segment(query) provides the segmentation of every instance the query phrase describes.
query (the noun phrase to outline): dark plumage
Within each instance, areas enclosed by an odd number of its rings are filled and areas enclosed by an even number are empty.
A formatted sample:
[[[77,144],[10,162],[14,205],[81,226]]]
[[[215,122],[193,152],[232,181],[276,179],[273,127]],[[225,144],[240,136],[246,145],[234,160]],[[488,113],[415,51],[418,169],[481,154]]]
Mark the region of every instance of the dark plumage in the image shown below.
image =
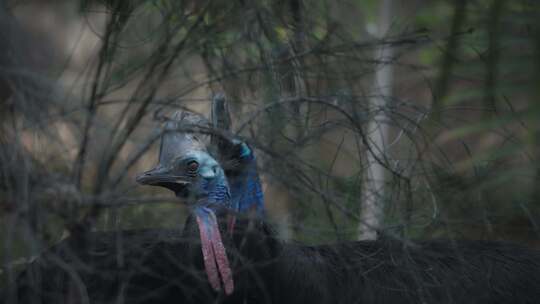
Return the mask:
[[[87,294],[90,303],[117,303],[120,298],[126,303],[237,303],[537,303],[540,298],[540,252],[508,243],[476,241],[424,241],[406,245],[399,241],[387,240],[354,242],[317,246],[306,246],[278,241],[266,224],[240,221],[236,226],[234,243],[229,238],[225,242],[234,273],[235,289],[231,296],[215,292],[210,286],[204,271],[197,232],[187,230],[182,237],[180,231],[141,231],[113,233],[92,233],[83,238],[68,238],[44,254],[31,265],[18,280],[20,303],[85,303],[83,294]],[[190,225],[191,229],[197,229],[197,225]]]

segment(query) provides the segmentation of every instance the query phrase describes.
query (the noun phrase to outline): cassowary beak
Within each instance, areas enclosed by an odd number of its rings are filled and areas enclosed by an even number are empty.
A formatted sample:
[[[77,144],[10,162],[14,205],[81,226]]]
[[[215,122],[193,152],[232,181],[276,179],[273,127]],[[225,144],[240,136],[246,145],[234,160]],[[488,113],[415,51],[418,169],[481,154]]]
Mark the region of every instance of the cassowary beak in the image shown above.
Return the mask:
[[[160,186],[171,190],[178,195],[184,191],[186,187],[190,183],[187,179],[182,177],[174,176],[169,169],[158,165],[157,167],[143,173],[137,176],[136,180],[139,184],[144,185]]]
[[[147,185],[158,186],[166,188],[174,192],[177,197],[183,197],[187,196],[187,186],[191,183],[183,178],[172,176],[168,171],[158,167],[143,173],[135,178],[137,182],[142,185]]]

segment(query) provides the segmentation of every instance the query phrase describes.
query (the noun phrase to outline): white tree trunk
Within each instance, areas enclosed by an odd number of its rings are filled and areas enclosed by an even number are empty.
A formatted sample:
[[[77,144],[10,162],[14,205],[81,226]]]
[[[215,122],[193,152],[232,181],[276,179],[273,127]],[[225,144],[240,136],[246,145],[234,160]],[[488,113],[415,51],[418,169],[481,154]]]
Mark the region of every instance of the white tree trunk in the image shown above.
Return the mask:
[[[383,220],[383,202],[385,187],[385,182],[386,170],[377,160],[383,160],[388,137],[388,125],[385,124],[386,118],[385,111],[381,111],[390,99],[392,94],[393,78],[393,67],[391,63],[393,52],[392,48],[388,45],[382,44],[376,51],[375,58],[381,62],[377,67],[373,89],[373,96],[370,101],[370,107],[376,114],[373,118],[368,127],[367,134],[371,152],[367,153],[367,165],[362,192],[361,209],[361,221],[359,227],[359,239],[369,240],[377,238],[377,231],[380,227]],[[383,0],[380,5],[380,11],[377,30],[376,37],[382,39],[386,36],[392,21],[392,6],[393,0]]]

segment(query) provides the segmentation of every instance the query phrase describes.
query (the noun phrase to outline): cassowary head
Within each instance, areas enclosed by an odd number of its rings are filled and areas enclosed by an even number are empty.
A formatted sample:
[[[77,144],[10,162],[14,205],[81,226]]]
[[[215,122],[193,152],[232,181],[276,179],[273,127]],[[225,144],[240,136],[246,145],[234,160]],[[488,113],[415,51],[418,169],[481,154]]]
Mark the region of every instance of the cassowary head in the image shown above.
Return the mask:
[[[185,199],[186,203],[195,207],[205,206],[219,209],[229,207],[229,189],[223,169],[215,159],[205,151],[201,150],[184,151],[176,157],[171,158],[169,162],[164,164],[160,163],[155,168],[143,173],[137,177],[137,182],[144,185],[160,186],[171,190],[179,197]]]
[[[165,125],[165,131],[161,140],[159,163],[156,167],[139,175],[136,179],[138,183],[145,185],[161,186],[173,191],[177,197],[185,198],[186,203],[191,207],[198,224],[204,263],[210,285],[216,290],[220,290],[223,282],[225,293],[230,294],[234,290],[232,274],[221,237],[217,220],[216,213],[224,213],[231,208],[231,202],[229,188],[223,169],[219,164],[206,150],[205,146],[192,134],[181,131],[181,123],[192,123],[194,118],[185,113],[176,113],[172,120]]]
[[[197,116],[188,112],[177,112],[164,126],[163,134],[161,140],[158,165],[154,168],[145,172],[137,177],[137,182],[144,185],[150,185],[164,187],[173,191],[179,197],[188,199],[187,201],[191,203],[207,195],[207,181],[214,180],[218,177],[225,180],[223,171],[215,159],[209,155],[204,144],[194,134],[186,132],[182,132],[183,127],[190,124],[195,124],[202,119]]]

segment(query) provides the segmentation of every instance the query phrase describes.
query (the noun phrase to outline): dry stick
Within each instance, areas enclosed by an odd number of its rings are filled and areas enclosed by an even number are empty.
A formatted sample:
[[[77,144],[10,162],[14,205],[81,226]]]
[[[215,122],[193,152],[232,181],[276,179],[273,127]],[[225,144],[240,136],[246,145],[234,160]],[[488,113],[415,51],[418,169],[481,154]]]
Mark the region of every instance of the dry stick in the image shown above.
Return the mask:
[[[83,137],[74,167],[76,176],[76,185],[79,190],[84,168],[86,150],[88,145],[90,128],[92,127],[97,110],[100,104],[99,102],[105,95],[105,87],[100,86],[100,79],[103,78],[102,83],[108,78],[112,65],[110,64],[105,65],[107,57],[114,57],[117,47],[109,48],[111,42],[111,36],[117,37],[120,32],[121,28],[119,25],[118,14],[113,13],[107,25],[105,33],[104,44],[100,50],[98,65],[92,84],[92,88],[88,108],[88,114],[83,133]],[[113,12],[120,8],[122,2],[118,2]],[[105,68],[104,76],[102,76],[103,72]],[[102,90],[98,93],[98,88]]]
[[[144,115],[147,107],[151,102],[156,93],[159,86],[163,81],[167,75],[173,63],[179,55],[190,36],[203,19],[203,17],[199,17],[196,22],[192,25],[183,39],[175,46],[173,53],[169,58],[158,77],[153,81],[150,79],[157,64],[151,68],[145,80],[151,84],[139,86],[133,95],[133,97],[137,96],[144,89],[150,85],[150,91],[147,96],[143,101],[141,105],[133,116],[129,118],[126,124],[126,128],[122,128],[119,135],[120,139],[117,141],[112,143],[112,147],[109,153],[104,158],[104,164],[100,169],[100,174],[98,174],[98,180],[104,181],[108,171],[116,158],[118,153],[121,149]],[[97,190],[100,190],[103,182],[98,182]],[[204,15],[204,11],[201,15]]]
[[[324,50],[321,54],[331,54],[346,50],[355,48],[361,48],[374,47],[381,44],[384,44],[396,46],[404,44],[417,44],[426,41],[427,36],[421,32],[422,35],[408,38],[391,39],[375,42],[361,42],[350,44],[343,44],[331,49]],[[267,67],[265,66],[255,66],[253,67],[245,68],[229,71],[219,76],[211,78],[205,81],[197,83],[197,84],[185,90],[179,96],[185,95],[203,86],[210,84],[214,82],[218,82],[230,76],[232,76],[264,69]],[[283,63],[316,53],[320,50],[315,47],[298,54],[294,54],[289,57],[278,60],[276,63]],[[139,99],[134,96],[128,100],[128,103]],[[165,105],[169,105],[176,99],[170,99],[170,101],[163,104]],[[127,108],[122,111],[121,118],[125,115]],[[121,120],[120,118],[117,122],[116,127],[118,127]],[[147,75],[144,79],[143,82],[147,80],[148,72]],[[457,33],[460,34],[466,34],[464,33]]]
[[[363,48],[374,47],[378,45],[388,45],[397,46],[405,44],[417,44],[428,41],[427,37],[423,32],[422,35],[409,38],[391,39],[375,42],[364,42],[348,45],[344,44],[332,49],[321,51],[316,47],[307,50],[301,53],[292,55],[286,58],[281,59],[274,62],[276,64],[282,64],[299,59],[303,57],[318,53],[331,55],[334,56],[338,56],[335,54],[339,51],[338,47],[345,49],[346,46],[351,49],[358,48]],[[244,73],[248,73],[268,69],[267,65],[263,65],[261,66],[256,66],[227,71],[221,75],[212,77],[204,81],[199,82],[185,89],[179,94],[176,96],[185,96],[200,88],[222,80],[232,76],[236,76]],[[175,98],[171,98],[168,102],[163,103],[164,106],[172,104],[175,100]],[[466,34],[469,32],[457,33],[460,34]],[[378,60],[376,63],[380,63]]]
[[[493,0],[490,8],[489,19],[488,38],[489,36],[488,49],[488,56],[486,64],[485,94],[484,99],[484,107],[489,111],[483,112],[486,117],[491,109],[497,114],[496,95],[496,90],[498,83],[500,55],[499,44],[499,40],[501,25],[500,26],[501,16],[504,10],[504,0]]]
[[[114,142],[111,136],[112,146],[109,153],[105,152],[98,170],[95,182],[94,194],[100,193],[104,185],[107,180],[108,172],[125,143],[140,121],[145,114],[145,110],[152,100],[156,93],[159,86],[167,75],[173,63],[180,53],[189,38],[193,32],[204,19],[204,14],[211,4],[210,0],[198,18],[188,30],[185,36],[176,46],[173,53],[154,82],[150,84],[151,88],[150,91],[137,111],[126,123],[126,128],[121,130],[119,141]],[[90,227],[101,211],[98,205],[93,205],[90,210],[81,222],[80,227]],[[136,93],[147,86],[142,85],[137,88]],[[155,69],[156,63],[151,70]]]
[[[107,173],[119,152],[144,115],[147,107],[152,101],[160,85],[167,75],[169,70],[195,29],[200,23],[202,17],[199,17],[189,29],[184,37],[175,47],[172,55],[168,59],[160,74],[156,77],[152,78],[157,68],[162,62],[162,55],[167,49],[168,45],[172,39],[170,35],[159,47],[155,55],[155,59],[153,63],[135,91],[129,99],[114,127],[116,133],[111,137],[106,147],[112,146],[111,153],[105,153],[102,159],[103,167],[101,165],[97,180],[95,192],[99,192],[107,176]],[[146,97],[142,99],[142,103],[133,117],[126,122],[127,128],[120,128],[120,126],[129,111],[131,104],[137,100],[139,95],[144,95],[144,90],[149,89],[150,90]],[[114,138],[121,136],[119,141],[114,142]]]
[[[114,139],[118,133],[119,128],[124,120],[132,103],[138,100],[138,96],[142,95],[145,91],[142,91],[148,87],[147,83],[150,83],[151,77],[153,76],[156,69],[162,61],[164,57],[163,54],[166,53],[168,46],[172,39],[170,32],[168,32],[168,35],[158,47],[156,51],[153,56],[153,61],[150,66],[146,73],[140,82],[140,84],[135,90],[135,91],[128,100],[128,102],[121,113],[114,126],[113,129],[115,133],[111,137],[107,146],[111,145]],[[186,23],[179,23],[172,32],[175,33],[177,28],[180,28]],[[169,18],[174,12],[170,12],[170,13],[166,15],[165,19]],[[184,38],[187,39],[189,31]],[[141,99],[143,102],[147,99]]]
[[[308,56],[316,54],[325,54],[329,56],[339,56],[339,52],[351,51],[352,49],[357,50],[360,48],[370,48],[382,45],[387,45],[396,46],[414,44],[420,44],[427,41],[431,41],[425,33],[416,31],[415,36],[402,38],[390,38],[374,42],[373,41],[365,42],[356,42],[348,44],[341,44],[329,49],[322,50],[316,46],[285,58],[274,61],[274,64],[280,65]],[[211,77],[205,81],[200,82],[185,90],[179,94],[181,96],[186,95],[196,90],[201,87],[220,81],[229,77],[251,72],[268,69],[267,65],[261,65],[229,71],[218,76]],[[458,35],[468,34],[470,32],[461,32],[456,34]],[[442,39],[448,39],[447,37]]]
[[[159,59],[162,58],[157,54],[164,53],[166,50],[169,42],[171,38],[169,36],[169,39],[165,40],[166,42],[159,46],[156,53],[154,58],[156,58],[148,70],[146,74],[140,82],[140,83],[132,94],[130,98],[127,99],[127,103],[124,107],[115,123],[113,127],[113,136],[111,136],[108,142],[108,146],[113,144],[116,137],[121,132],[120,127],[126,118],[133,103],[140,101],[143,106],[150,101],[148,97],[140,98],[137,97],[146,93],[143,91],[150,87],[150,95],[152,94],[152,90],[157,89],[155,86],[160,84],[153,83],[151,78],[161,62]]]
[[[371,146],[366,137],[358,119],[356,119],[344,109],[334,104],[330,101],[318,98],[306,97],[299,97],[297,98],[289,98],[280,100],[266,105],[258,110],[241,125],[238,132],[244,128],[261,114],[266,111],[267,111],[276,106],[287,103],[302,102],[308,102],[320,104],[324,105],[336,111],[345,117],[351,124],[356,132],[360,135],[362,143],[366,148],[373,156],[374,160],[380,164],[393,175],[399,178],[404,178],[397,172],[396,172],[389,167],[389,165],[382,161],[372,149]]]
[[[103,67],[106,61],[107,52],[109,48],[109,42],[112,32],[112,27],[115,19],[111,17],[107,25],[104,39],[104,43],[100,50],[98,64],[92,85],[92,88],[87,109],[88,112],[86,121],[84,126],[83,135],[74,166],[75,176],[75,181],[77,189],[80,189],[80,187],[87,148],[88,144],[90,127],[93,123],[94,118],[97,107],[96,108],[97,98],[97,93]]]
[[[432,113],[435,121],[440,119],[440,112],[442,108],[442,102],[446,95],[449,87],[450,78],[455,60],[455,56],[458,48],[459,48],[459,37],[462,24],[466,21],[466,7],[467,3],[466,0],[459,0],[455,2],[454,15],[452,21],[452,25],[450,37],[449,37],[443,60],[441,72],[435,88]]]
[[[128,160],[123,168],[121,169],[119,174],[113,179],[111,188],[116,188],[122,179],[133,166],[150,148],[161,136],[164,132],[162,131],[157,134],[153,136],[132,156]]]
[[[329,203],[326,199],[326,197],[322,196],[323,201],[327,215],[328,218],[333,228],[338,241],[341,240],[341,235],[339,232],[339,228],[336,222]],[[328,176],[326,178],[326,184],[325,186],[327,193],[329,188],[330,175],[334,167],[345,140],[345,135],[342,135],[342,138],[336,150],[336,152],[333,158],[328,172],[329,172]]]

